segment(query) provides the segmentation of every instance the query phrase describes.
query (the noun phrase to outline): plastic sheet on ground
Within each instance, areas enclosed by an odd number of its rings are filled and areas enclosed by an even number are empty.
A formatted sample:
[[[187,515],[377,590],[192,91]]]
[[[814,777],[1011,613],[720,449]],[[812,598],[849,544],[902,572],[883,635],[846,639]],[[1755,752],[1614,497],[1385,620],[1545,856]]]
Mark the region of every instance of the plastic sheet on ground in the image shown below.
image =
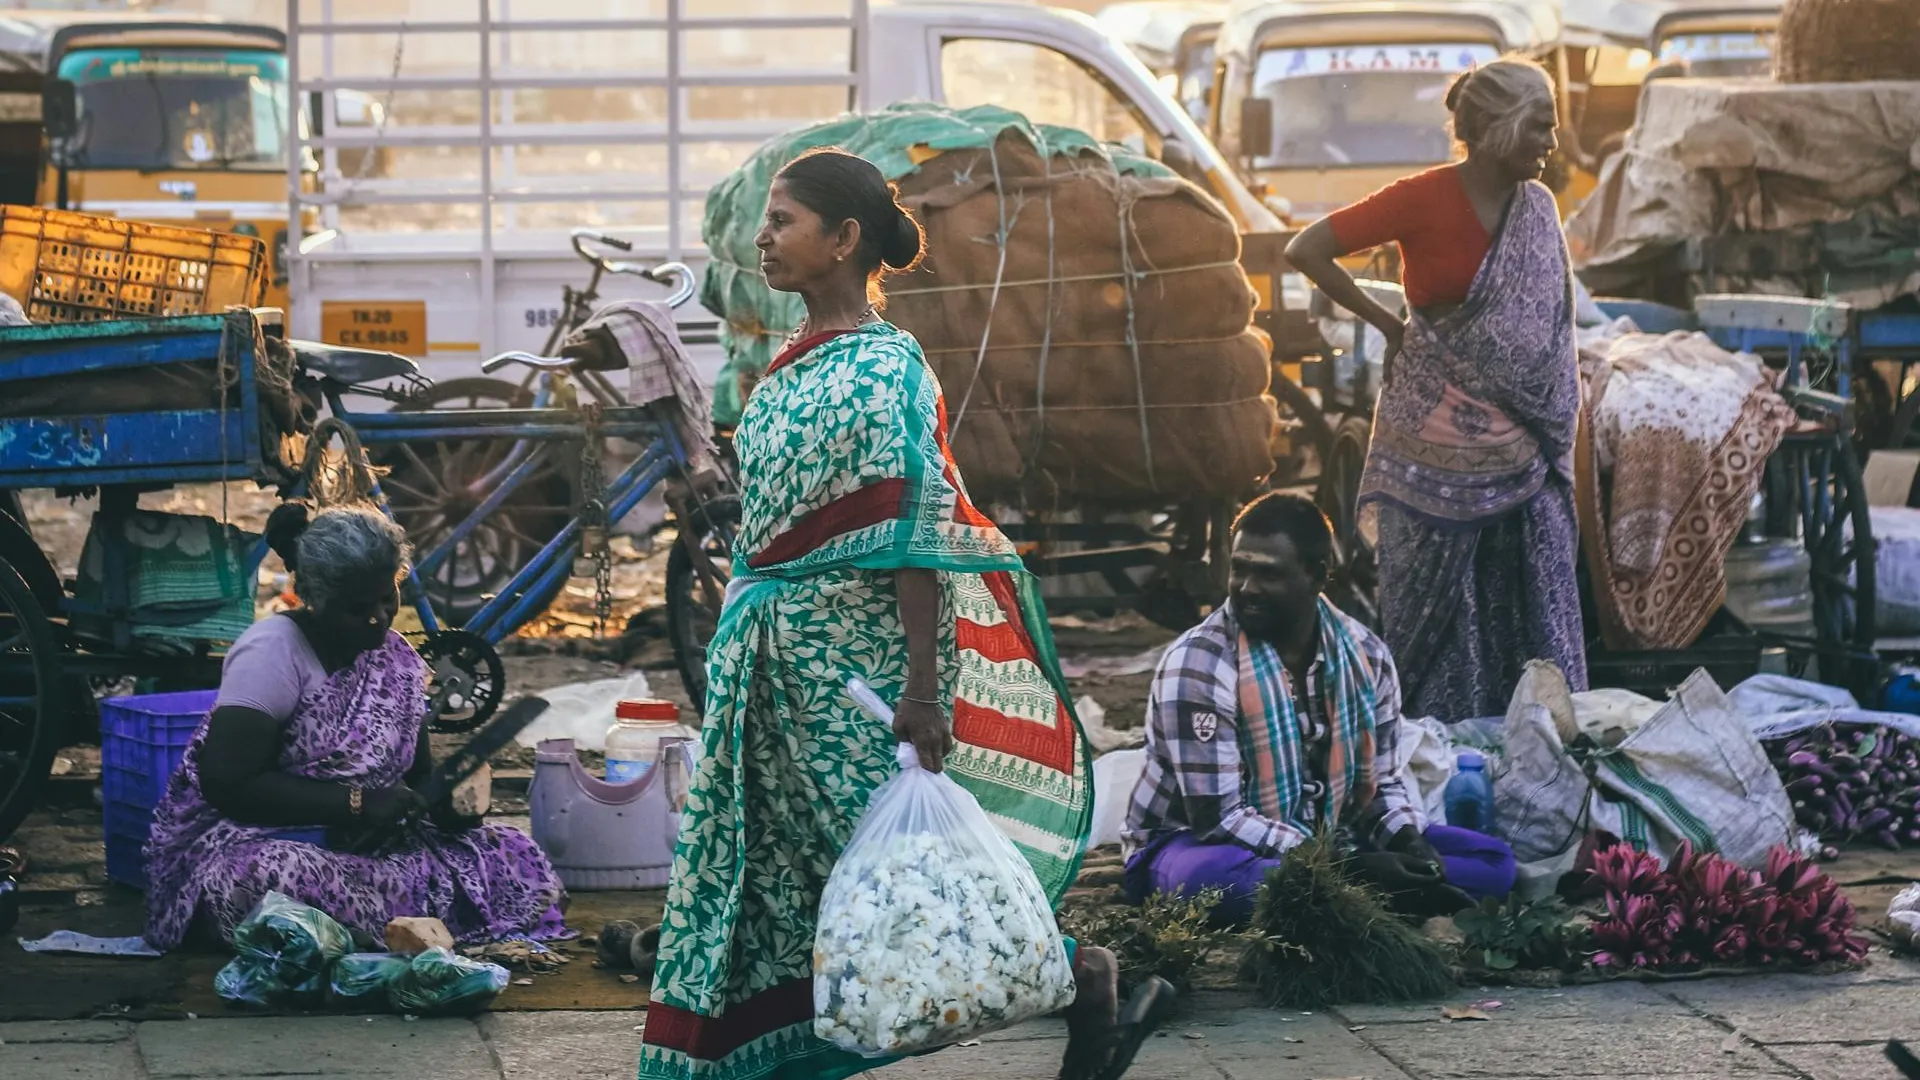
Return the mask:
[[[1146,753],[1145,749],[1125,749],[1102,755],[1094,760],[1094,807],[1089,849],[1120,843],[1133,791],[1145,769]]]
[[[1825,724],[1884,726],[1920,740],[1920,716],[1865,709],[1844,689],[1777,674],[1759,674],[1739,684],[1727,695],[1737,715],[1742,716],[1757,739],[1772,740]]]
[[[153,947],[141,936],[104,938],[69,930],[57,930],[41,938],[30,940],[22,937],[19,941],[23,951],[137,958],[157,958],[164,954]]]
[[[535,692],[550,704],[543,714],[515,737],[522,747],[536,748],[543,741],[553,739],[572,739],[577,749],[604,751],[606,734],[615,717],[615,708],[620,700],[653,698],[654,694],[644,674],[636,672],[616,678],[570,684]]]

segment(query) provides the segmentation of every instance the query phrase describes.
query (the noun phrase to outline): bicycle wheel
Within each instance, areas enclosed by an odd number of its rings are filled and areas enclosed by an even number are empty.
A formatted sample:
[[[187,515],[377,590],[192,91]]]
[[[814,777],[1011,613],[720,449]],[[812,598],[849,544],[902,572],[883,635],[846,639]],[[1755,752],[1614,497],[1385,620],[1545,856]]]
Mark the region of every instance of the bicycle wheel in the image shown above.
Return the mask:
[[[571,511],[571,481],[564,467],[551,463],[526,481],[505,503],[462,540],[423,585],[440,616],[454,626],[463,625],[564,527]],[[518,445],[513,439],[447,439],[378,448],[377,462],[391,471],[380,481],[394,515],[418,551],[429,551],[443,544],[454,529],[493,492],[486,480]],[[491,378],[463,378],[435,384],[429,392],[399,408],[411,411],[434,409],[532,408],[534,398],[523,386]]]
[[[65,735],[66,720],[58,651],[50,621],[14,567],[0,560],[0,839],[12,834],[32,809]]]
[[[667,571],[667,609],[669,638],[686,693],[697,711],[703,707],[706,685],[706,649],[717,628],[721,605],[709,595],[685,536],[692,536],[702,564],[714,583],[723,589],[730,572],[732,549],[741,513],[739,499],[730,496],[712,500],[688,523],[682,523],[683,537],[677,538],[669,555]]]

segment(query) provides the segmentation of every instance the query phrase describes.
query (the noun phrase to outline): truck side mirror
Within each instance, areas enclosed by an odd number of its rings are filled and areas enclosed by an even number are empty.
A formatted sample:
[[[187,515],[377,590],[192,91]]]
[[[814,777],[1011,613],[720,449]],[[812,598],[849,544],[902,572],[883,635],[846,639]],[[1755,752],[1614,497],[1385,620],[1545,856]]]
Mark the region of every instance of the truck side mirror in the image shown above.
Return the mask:
[[[1242,153],[1251,160],[1273,156],[1274,130],[1273,101],[1256,95],[1245,98],[1241,103],[1239,142]]]
[[[46,81],[42,93],[42,122],[47,135],[53,139],[71,138],[79,132],[79,120],[76,87],[72,81],[58,78]]]

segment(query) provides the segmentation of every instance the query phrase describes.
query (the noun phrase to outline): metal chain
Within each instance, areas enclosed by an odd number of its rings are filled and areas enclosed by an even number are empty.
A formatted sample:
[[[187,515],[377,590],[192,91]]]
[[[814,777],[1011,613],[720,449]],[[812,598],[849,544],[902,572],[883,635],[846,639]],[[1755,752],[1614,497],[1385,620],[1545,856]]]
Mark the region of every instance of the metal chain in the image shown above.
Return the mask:
[[[575,577],[592,576],[595,581],[596,636],[604,636],[611,611],[611,558],[605,500],[605,488],[601,462],[601,436],[602,410],[598,402],[590,401],[581,404],[584,438],[581,455],[580,559],[576,561]],[[590,574],[582,574],[581,569],[590,569]]]

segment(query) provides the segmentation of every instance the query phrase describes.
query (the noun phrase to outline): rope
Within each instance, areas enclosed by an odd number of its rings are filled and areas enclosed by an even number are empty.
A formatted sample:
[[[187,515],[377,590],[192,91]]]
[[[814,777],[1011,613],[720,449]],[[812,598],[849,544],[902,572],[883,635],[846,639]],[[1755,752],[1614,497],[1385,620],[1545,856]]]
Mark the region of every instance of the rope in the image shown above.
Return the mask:
[[[306,502],[316,511],[336,506],[373,504],[377,478],[387,471],[369,463],[356,431],[338,418],[328,416],[317,423],[310,437],[307,456],[302,469],[308,493]],[[336,434],[340,437],[341,449],[337,452],[330,449],[331,438]]]
[[[1220,409],[1262,400],[1268,396],[1264,393],[1257,393],[1232,400],[1177,403],[1117,404],[1105,405],[1091,404],[1046,406],[1046,411],[1057,412],[1086,412],[1152,410],[1195,409]],[[1042,411],[1034,407],[1018,406],[996,406],[998,411],[1004,413],[1032,413]]]
[[[1045,316],[1040,353],[1037,364],[1036,407],[1037,417],[1035,434],[1028,460],[1037,460],[1045,445],[1046,424],[1045,405],[1048,363],[1052,341],[1052,325],[1055,314],[1056,237],[1051,166],[1052,158],[1050,147],[1043,147],[1042,160],[1045,182],[1045,200],[1047,219],[1047,291],[1043,309]]]
[[[1155,490],[1159,488],[1155,471],[1144,386],[1144,376],[1137,332],[1137,311],[1133,273],[1132,236],[1136,231],[1132,218],[1136,200],[1124,199],[1116,190],[1116,200],[1119,204],[1119,253],[1123,270],[1127,276],[1123,277],[1126,305],[1126,339],[1133,368],[1144,466],[1149,488]]]
[[[1168,339],[1142,339],[1111,341],[1082,341],[1060,342],[1051,347],[1060,349],[1077,348],[1116,348],[1121,347],[1217,344],[1239,341],[1246,335],[1242,332],[1223,337]],[[970,353],[976,350],[971,346],[958,346],[939,349],[923,349],[923,353],[929,356],[954,353]],[[1031,343],[1012,343],[989,346],[989,351],[1023,350],[1032,348]]]
[[[1044,278],[949,284],[910,289],[888,288],[887,294],[890,300],[906,296],[939,294],[997,288],[1004,290],[1041,286],[1052,289],[1055,285],[1119,279],[1129,274],[1125,269],[1073,275],[1050,275]],[[1231,260],[1175,267],[1131,271],[1131,276],[1137,280],[1195,272],[1237,268],[1241,265]],[[741,332],[761,336],[772,336],[774,331],[746,326],[733,320],[730,325]],[[709,260],[743,273],[759,274],[722,258],[714,257]],[[1050,242],[1049,263],[1051,269],[1054,255]],[[1051,220],[1049,226],[1050,240],[1052,233]]]
[[[1193,272],[1239,267],[1239,263],[1232,261],[1219,261],[1209,263],[1163,269],[1133,270],[1124,269],[1112,271],[1000,282],[998,287],[1008,289],[1045,285],[1050,289],[1057,284],[1121,279],[1129,276],[1137,280]],[[913,289],[888,289],[889,298],[916,295],[971,291],[990,287],[989,283],[961,283]],[[1050,247],[1049,262],[1052,266],[1052,252]]]
[[[1011,222],[1008,217],[1007,205],[995,140],[988,143],[987,149],[994,177],[996,201],[999,223],[996,239],[999,248],[994,282],[978,348],[975,368],[951,425],[951,434],[956,437],[964,420],[982,372],[992,330],[992,324],[1005,271],[1012,225],[1017,222],[1019,208],[1017,204]]]

